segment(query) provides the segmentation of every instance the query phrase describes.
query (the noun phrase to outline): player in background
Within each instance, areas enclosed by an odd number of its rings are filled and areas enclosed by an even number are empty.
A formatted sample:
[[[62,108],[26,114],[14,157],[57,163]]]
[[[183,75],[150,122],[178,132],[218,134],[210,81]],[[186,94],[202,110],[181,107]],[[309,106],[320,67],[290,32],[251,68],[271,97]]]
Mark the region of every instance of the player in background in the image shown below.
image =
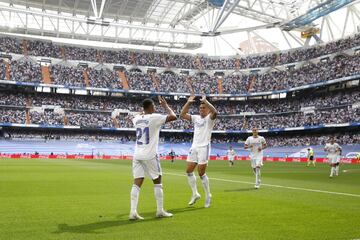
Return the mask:
[[[186,171],[188,178],[188,182],[191,188],[192,192],[192,196],[189,205],[193,205],[201,197],[197,190],[196,178],[193,172],[197,166],[198,173],[201,179],[206,196],[205,203],[206,208],[210,207],[212,194],[210,193],[209,180],[206,174],[206,168],[208,163],[208,159],[210,151],[210,144],[212,131],[215,124],[215,120],[217,116],[217,112],[213,105],[207,101],[205,94],[200,100],[199,115],[191,115],[188,113],[190,105],[195,102],[195,96],[190,96],[186,104],[184,105],[180,114],[180,117],[194,124],[194,133],[192,145],[187,159],[187,167]]]
[[[227,151],[227,156],[230,168],[231,167],[234,165],[234,159],[236,155],[236,153],[232,147],[231,145]]]
[[[169,156],[171,157],[171,161],[173,164],[174,160],[175,156],[176,156],[174,151],[173,150],[172,148],[170,152],[169,151]]]
[[[144,219],[137,212],[137,208],[140,190],[146,174],[153,180],[154,186],[154,194],[156,199],[157,207],[156,217],[171,217],[173,214],[166,212],[163,208],[163,192],[161,179],[162,173],[159,159],[157,153],[159,139],[159,135],[161,126],[168,122],[176,120],[177,118],[174,112],[168,105],[165,99],[159,96],[158,98],[161,106],[165,109],[168,115],[156,114],[155,105],[153,100],[148,98],[143,101],[143,112],[132,119],[133,123],[136,129],[136,143],[132,166],[133,168],[134,183],[131,190],[131,208],[129,216],[130,220]]]
[[[314,168],[315,166],[314,151],[313,149],[309,147],[307,150],[308,150],[307,157],[307,167],[311,166],[309,165],[312,164],[313,164]]]
[[[331,178],[335,175],[337,176],[339,172],[339,168],[340,160],[339,156],[342,149],[335,141],[335,139],[336,138],[332,137],[330,138],[330,142],[325,145],[324,151],[327,152],[328,156],[327,154],[329,165],[331,166],[330,177]]]
[[[250,154],[251,166],[255,175],[255,187],[257,190],[260,186],[261,180],[261,172],[260,170],[263,164],[263,151],[267,146],[267,144],[264,137],[258,135],[258,131],[257,127],[253,127],[252,130],[252,136],[248,137],[245,142],[245,149],[249,149],[250,150]]]

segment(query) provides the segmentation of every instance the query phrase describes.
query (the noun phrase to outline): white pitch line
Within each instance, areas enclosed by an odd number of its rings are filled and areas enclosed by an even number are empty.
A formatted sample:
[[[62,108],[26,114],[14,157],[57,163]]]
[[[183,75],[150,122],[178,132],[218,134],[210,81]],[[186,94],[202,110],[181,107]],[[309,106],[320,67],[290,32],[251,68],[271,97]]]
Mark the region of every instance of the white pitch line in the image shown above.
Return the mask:
[[[294,190],[298,190],[310,192],[323,193],[337,195],[347,196],[356,197],[360,197],[360,195],[358,194],[344,193],[340,192],[336,192],[321,190],[304,188],[296,187],[292,187],[279,185],[267,184],[262,184],[264,183],[260,184],[263,186],[267,186],[271,187],[289,189]],[[242,181],[226,179],[216,178],[210,178],[208,179],[213,180],[227,182],[236,183],[249,184],[253,185],[255,183],[251,182]],[[187,175],[182,174],[172,173],[164,173],[168,175],[179,176],[185,177]]]

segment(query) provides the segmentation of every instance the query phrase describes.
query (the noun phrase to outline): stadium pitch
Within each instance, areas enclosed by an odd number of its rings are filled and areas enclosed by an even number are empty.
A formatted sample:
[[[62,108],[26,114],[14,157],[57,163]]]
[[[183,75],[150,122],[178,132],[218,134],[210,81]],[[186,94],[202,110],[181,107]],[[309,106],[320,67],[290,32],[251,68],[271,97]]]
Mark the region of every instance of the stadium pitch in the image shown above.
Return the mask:
[[[184,173],[185,161],[170,162],[161,161],[164,173],[163,180],[166,210],[174,214],[173,218],[163,219],[155,218],[156,207],[151,179],[146,179],[141,191],[138,211],[146,219],[142,221],[128,221],[130,190],[132,184],[131,161],[123,160],[80,160],[0,159],[0,239],[8,240],[13,239],[103,239],[289,239],[360,239],[360,172],[351,170],[359,169],[360,165],[342,165],[346,172],[341,171],[340,176],[329,179],[329,167],[325,164],[319,164],[315,167],[305,167],[305,163],[272,163],[266,162],[262,170],[262,186],[259,190],[254,190],[254,178],[248,161],[237,161],[234,167],[229,167],[227,161],[211,161],[208,170],[213,198],[212,207],[204,209],[204,197],[191,207],[187,206],[191,193]],[[199,191],[203,194],[201,184],[198,178]]]

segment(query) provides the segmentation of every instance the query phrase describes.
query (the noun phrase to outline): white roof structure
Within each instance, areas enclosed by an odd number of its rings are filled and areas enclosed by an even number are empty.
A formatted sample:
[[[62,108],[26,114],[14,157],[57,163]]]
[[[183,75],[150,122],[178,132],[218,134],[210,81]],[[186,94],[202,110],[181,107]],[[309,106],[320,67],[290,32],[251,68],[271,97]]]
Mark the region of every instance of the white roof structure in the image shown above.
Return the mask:
[[[0,0],[0,30],[4,32],[80,40],[96,41],[178,49],[184,52],[206,52],[212,55],[229,55],[288,49],[331,41],[357,32],[360,21],[359,0]],[[249,49],[245,51],[239,47],[241,42],[246,43]],[[268,50],[258,47],[259,40],[263,46],[269,46]],[[301,32],[308,36],[308,38],[301,38]]]

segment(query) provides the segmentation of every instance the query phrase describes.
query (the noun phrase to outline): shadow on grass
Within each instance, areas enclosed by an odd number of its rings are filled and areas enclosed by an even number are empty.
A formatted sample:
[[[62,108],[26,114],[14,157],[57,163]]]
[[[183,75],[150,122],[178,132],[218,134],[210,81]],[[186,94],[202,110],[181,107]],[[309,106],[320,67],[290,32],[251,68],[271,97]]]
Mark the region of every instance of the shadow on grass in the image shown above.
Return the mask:
[[[252,187],[253,188],[242,188],[238,189],[224,190],[224,192],[243,192],[256,190],[258,189],[256,189]]]
[[[135,224],[140,224],[148,222],[165,220],[162,218],[155,218],[155,212],[149,212],[140,214],[146,219],[143,220],[131,221],[127,219],[128,214],[121,214],[117,216],[118,220],[113,220],[99,221],[91,223],[84,224],[71,226],[67,224],[59,224],[56,232],[52,232],[56,234],[67,233],[86,233],[99,234],[103,233],[96,230],[106,229],[106,228],[123,226]],[[204,209],[204,207],[199,208],[191,207],[187,207],[185,208],[171,209],[167,210],[172,213],[176,216],[177,213],[181,213],[193,211],[200,210]]]

